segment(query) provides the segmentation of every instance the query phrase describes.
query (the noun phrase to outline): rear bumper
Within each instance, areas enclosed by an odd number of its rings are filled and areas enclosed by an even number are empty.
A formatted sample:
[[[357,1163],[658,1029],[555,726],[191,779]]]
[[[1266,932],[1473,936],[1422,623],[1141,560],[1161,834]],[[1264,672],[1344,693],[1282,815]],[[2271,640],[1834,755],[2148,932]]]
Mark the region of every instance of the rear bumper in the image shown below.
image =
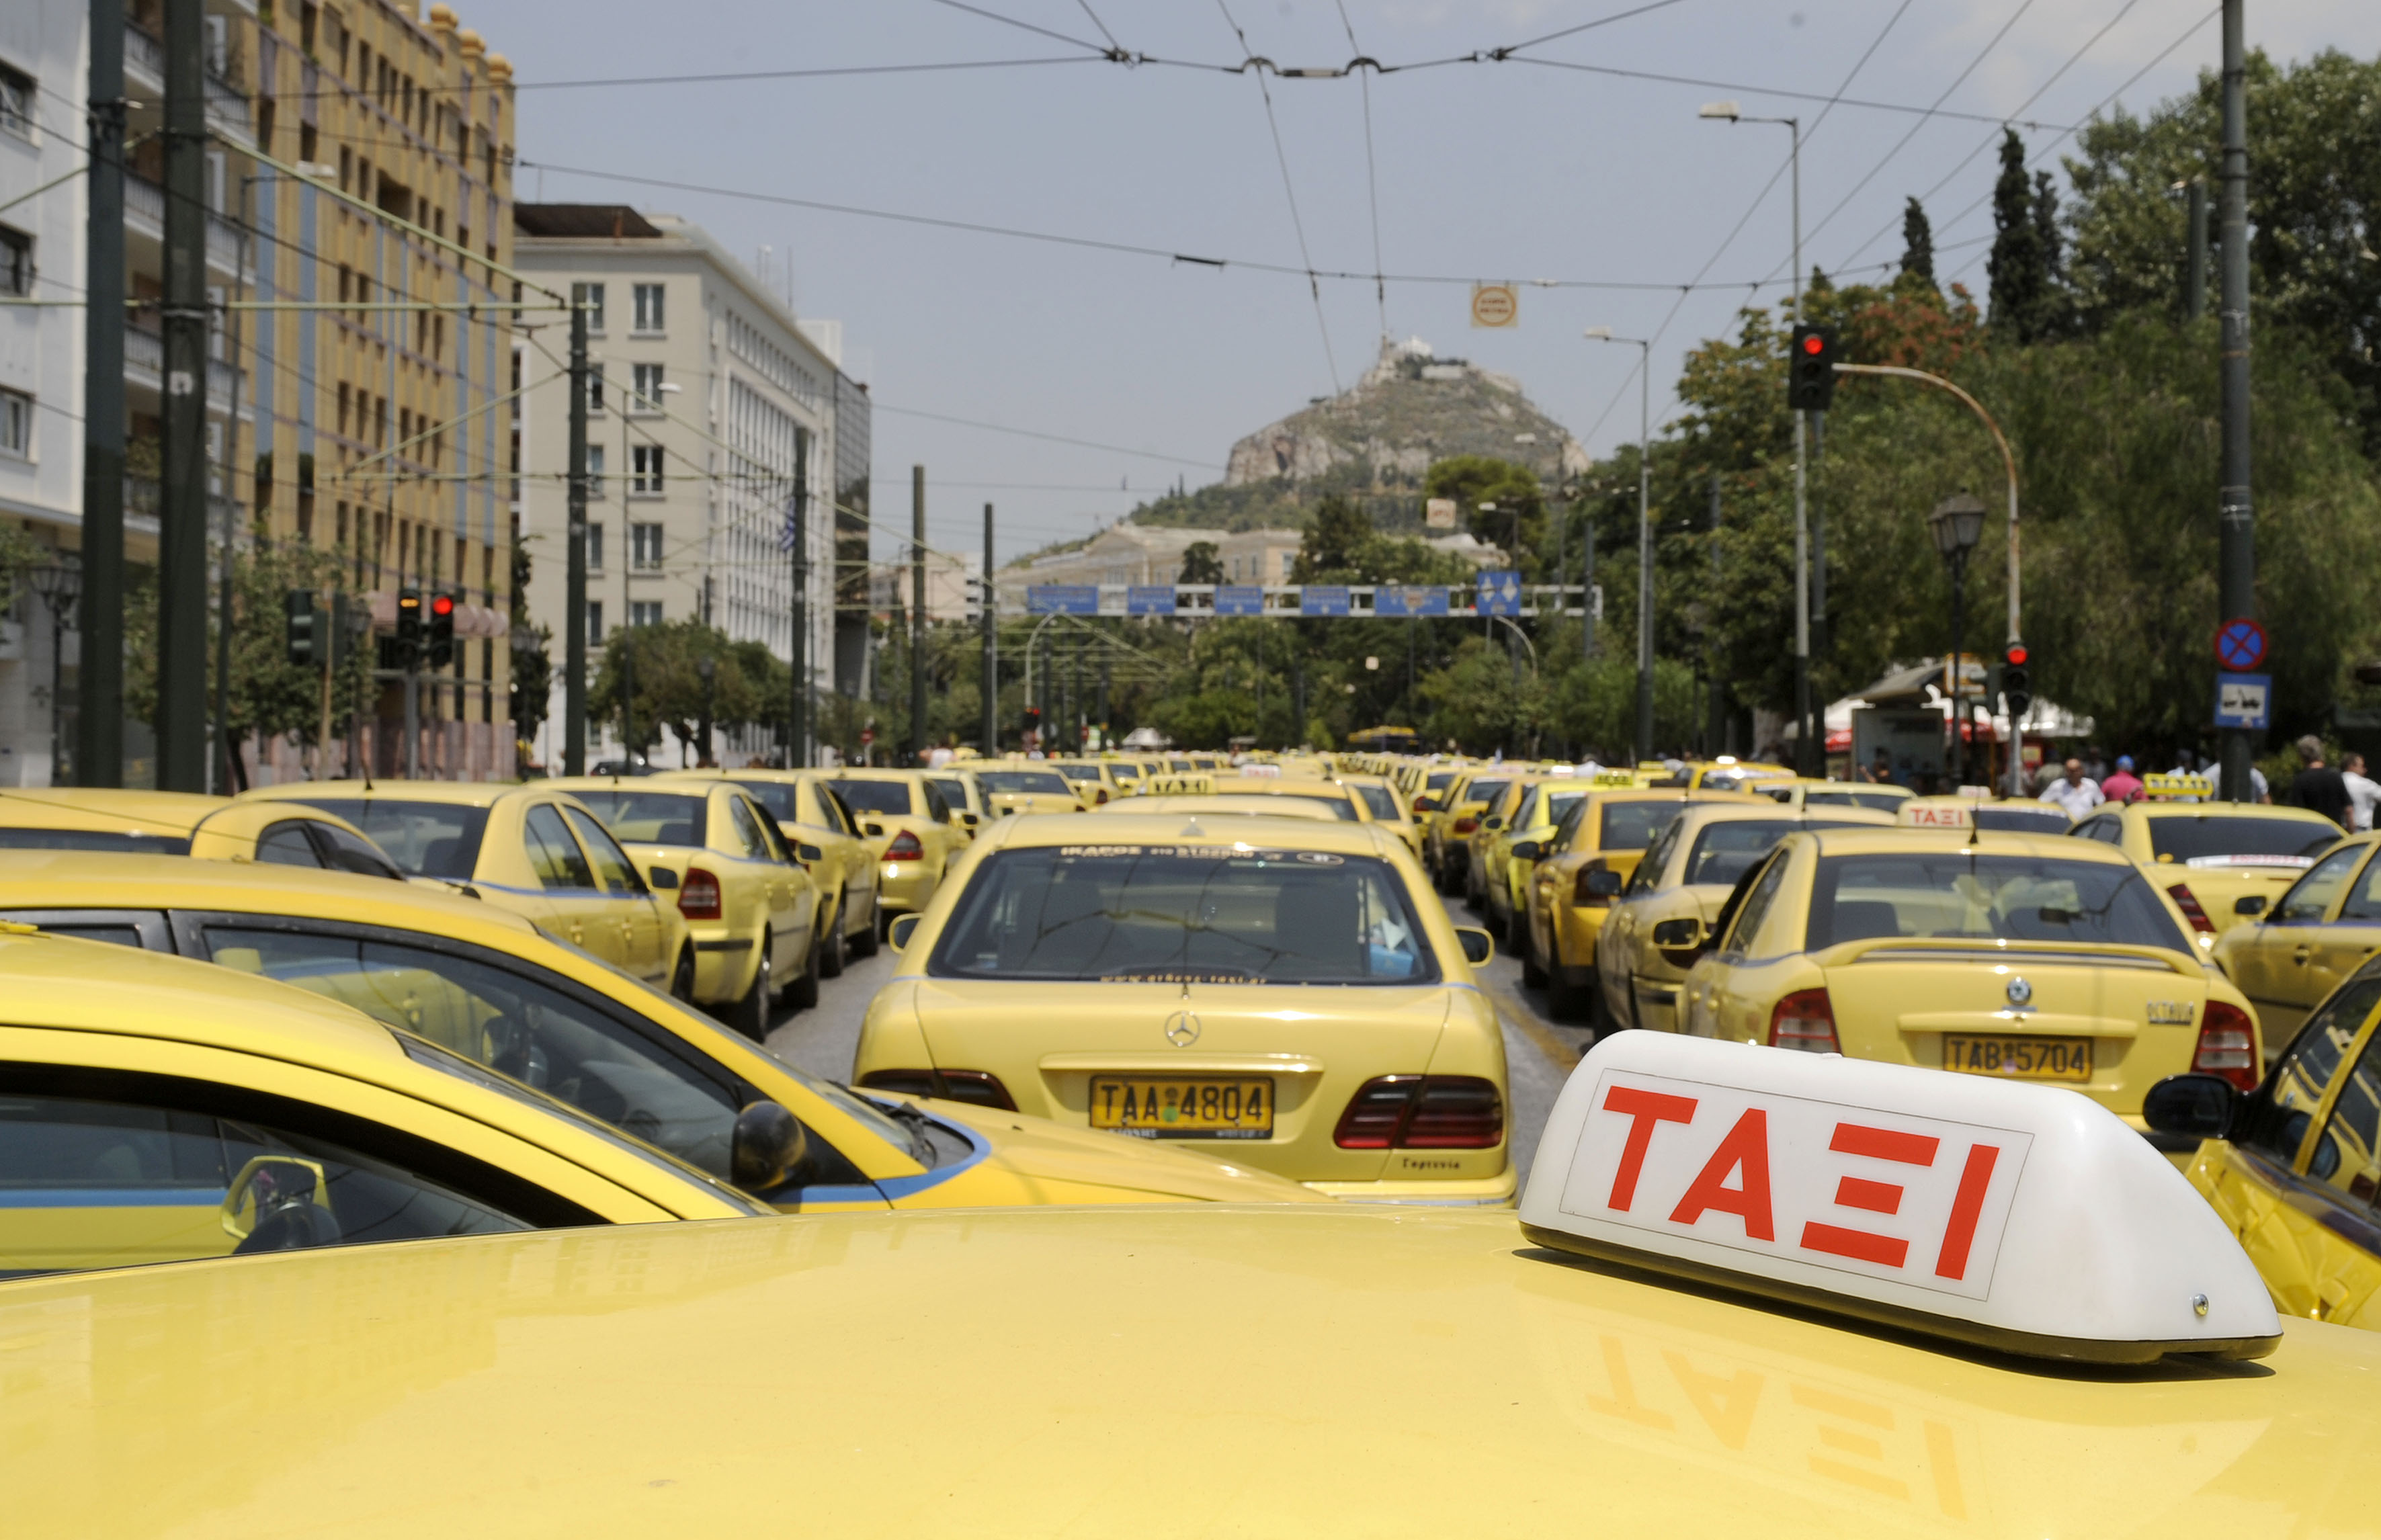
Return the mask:
[[[752,964],[754,937],[735,935],[726,925],[690,923],[688,927],[688,942],[695,955],[694,1000],[702,1005],[728,1003],[740,999],[749,983]]]
[[[1491,1206],[1511,1204],[1518,1190],[1518,1173],[1509,1162],[1503,1173],[1492,1178],[1440,1180],[1395,1180],[1343,1182],[1312,1181],[1303,1184],[1311,1190],[1343,1201],[1428,1206]]]

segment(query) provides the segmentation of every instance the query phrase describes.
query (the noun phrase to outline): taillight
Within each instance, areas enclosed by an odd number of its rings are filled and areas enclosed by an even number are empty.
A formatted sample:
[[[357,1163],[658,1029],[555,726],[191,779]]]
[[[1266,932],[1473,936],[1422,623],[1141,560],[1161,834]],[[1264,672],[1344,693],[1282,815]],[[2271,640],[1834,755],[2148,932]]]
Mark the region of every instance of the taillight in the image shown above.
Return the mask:
[[[1351,1098],[1335,1131],[1335,1144],[1350,1149],[1425,1148],[1448,1149],[1493,1148],[1504,1139],[1502,1098],[1492,1082],[1478,1077],[1392,1075],[1378,1077],[1364,1083]]]
[[[923,852],[922,844],[913,832],[902,829],[890,842],[882,859],[888,862],[922,861]]]
[[[1829,993],[1824,988],[1793,992],[1781,998],[1774,1008],[1767,1039],[1770,1046],[1820,1054],[1840,1053]]]
[[[2167,891],[2195,932],[2213,934],[2215,929],[2201,905],[2187,885],[2179,883],[2169,886]]]
[[[682,915],[689,920],[714,921],[722,918],[722,889],[716,875],[698,867],[689,867],[682,879],[678,903]]]
[[[2245,1092],[2254,1090],[2260,1079],[2254,1024],[2241,1008],[2222,1001],[2211,1000],[2206,1003],[2192,1063],[2193,1071],[2222,1077]]]
[[[1424,813],[1428,811],[1423,805],[1428,800],[1427,794],[1414,796],[1411,812],[1418,815]]]
[[[1097,804],[1104,805],[1109,801],[1109,792],[1104,788],[1097,789],[1096,800]]]
[[[871,1071],[860,1079],[861,1087],[947,1100],[1004,1111],[1016,1111],[1015,1102],[997,1077],[990,1072],[969,1069],[884,1069]]]
[[[1593,865],[1582,867],[1575,876],[1572,902],[1575,907],[1608,907],[1611,901],[1609,895],[1591,892],[1589,883],[1590,875],[1601,873],[1603,868]]]
[[[1452,826],[1451,832],[1458,835],[1466,835],[1477,829],[1479,821],[1476,817],[1466,816],[1457,819]]]

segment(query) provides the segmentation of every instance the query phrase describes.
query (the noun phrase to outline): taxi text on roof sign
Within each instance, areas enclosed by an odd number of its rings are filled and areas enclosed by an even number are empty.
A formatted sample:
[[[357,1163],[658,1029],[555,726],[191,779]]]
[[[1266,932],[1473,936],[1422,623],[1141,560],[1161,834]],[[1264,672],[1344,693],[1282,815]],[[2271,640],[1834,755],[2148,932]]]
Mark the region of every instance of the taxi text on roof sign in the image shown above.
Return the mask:
[[[1203,775],[1163,775],[1144,776],[1140,787],[1140,794],[1153,796],[1176,795],[1208,795],[1214,792],[1214,777]]]
[[[2232,1236],[2175,1168],[2115,1116],[2076,1093],[1896,1065],[1634,1032],[1600,1042],[1572,1072],[1551,1117],[1520,1209],[1524,1230],[1537,1242],[2034,1357],[2144,1363],[2174,1352],[2255,1358],[2272,1350],[2280,1329],[2265,1289]]]
[[[2142,776],[2144,797],[2148,799],[2193,798],[2212,801],[2215,794],[2214,781],[2209,777],[2192,774],[2152,772]]]

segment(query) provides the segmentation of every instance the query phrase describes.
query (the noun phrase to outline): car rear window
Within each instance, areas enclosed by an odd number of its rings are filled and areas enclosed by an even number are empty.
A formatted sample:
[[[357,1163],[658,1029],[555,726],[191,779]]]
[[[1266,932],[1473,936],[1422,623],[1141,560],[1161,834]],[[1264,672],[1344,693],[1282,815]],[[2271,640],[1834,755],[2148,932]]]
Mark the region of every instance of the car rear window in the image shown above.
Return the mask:
[[[1789,818],[1772,819],[1763,818],[1712,823],[1700,831],[1689,851],[1681,882],[1691,885],[1734,885],[1779,838],[1802,827],[1840,826]]]
[[[1886,792],[1848,790],[1813,790],[1804,793],[1804,804],[1811,807],[1850,807],[1890,813],[1897,812],[1906,797]],[[1792,790],[1789,788],[1769,794],[1790,799]]]
[[[988,791],[996,794],[1056,794],[1072,796],[1072,789],[1066,778],[1054,771],[990,771],[978,773],[979,783]]]
[[[2312,858],[2342,837],[2342,831],[2327,820],[2209,814],[2153,817],[2147,820],[2154,855],[2159,860],[2186,862],[2241,857]]]
[[[461,804],[373,797],[370,798],[310,800],[309,804],[342,817],[363,831],[408,874],[468,881],[475,868],[488,817],[487,809]]]
[[[1824,856],[1818,862],[1806,933],[1806,949],[1816,950],[1847,941],[1888,937],[2120,943],[2189,952],[2186,941],[2138,867],[2111,862],[1946,851]]]
[[[1404,888],[1388,864],[1375,859],[1314,851],[1118,845],[1046,847],[998,852],[978,869],[962,894],[927,969],[932,976],[982,979],[1329,984],[1409,984],[1436,981],[1439,969]]]
[[[892,780],[836,779],[829,783],[849,808],[868,813],[905,815],[911,812],[911,792],[907,782]]]
[[[2069,833],[2072,825],[2066,813],[2056,811],[2040,811],[2011,807],[1979,807],[1972,811],[1972,817],[1978,827],[1987,831],[2061,835]]]
[[[188,855],[191,840],[182,837],[90,830],[0,827],[0,849],[97,851],[131,854]]]
[[[1357,785],[1349,788],[1357,796],[1361,797],[1375,821],[1389,822],[1400,821],[1400,811],[1398,798],[1388,788],[1365,785]]]
[[[1607,850],[1641,850],[1649,848],[1659,830],[1677,815],[1683,804],[1674,800],[1606,802],[1601,813],[1599,848]]]
[[[743,780],[736,782],[780,824],[802,823],[797,808],[797,786],[783,782],[757,780]]]
[[[1057,772],[1070,781],[1100,781],[1103,777],[1098,764],[1079,763],[1063,763],[1056,766]]]
[[[1510,783],[1505,780],[1475,780],[1462,790],[1462,801],[1482,802],[1492,806],[1501,799]]]
[[[616,838],[629,842],[693,847],[703,846],[707,839],[707,799],[701,796],[625,789],[580,790],[571,793],[600,818]]]

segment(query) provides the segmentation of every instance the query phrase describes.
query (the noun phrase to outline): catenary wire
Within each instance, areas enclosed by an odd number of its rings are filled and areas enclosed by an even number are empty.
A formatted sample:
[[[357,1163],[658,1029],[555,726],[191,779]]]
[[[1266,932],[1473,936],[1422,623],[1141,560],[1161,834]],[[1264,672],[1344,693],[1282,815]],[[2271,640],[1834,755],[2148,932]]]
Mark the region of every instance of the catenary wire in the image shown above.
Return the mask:
[[[1390,335],[1386,308],[1386,284],[1381,275],[1383,263],[1380,226],[1377,165],[1370,101],[1368,75],[1360,75],[1361,101],[1366,159],[1368,202],[1373,250],[1376,297],[1382,339],[1386,341]],[[1334,0],[1353,55],[1362,56],[1362,50],[1355,36],[1344,0]]]
[[[1300,211],[1272,98],[1263,70],[1253,74],[1259,89],[1305,274],[1335,395],[1341,389],[1326,319],[1321,300],[1319,284]],[[1219,10],[1246,52],[1248,47],[1246,36],[1231,15],[1226,0],[1215,0]]]

